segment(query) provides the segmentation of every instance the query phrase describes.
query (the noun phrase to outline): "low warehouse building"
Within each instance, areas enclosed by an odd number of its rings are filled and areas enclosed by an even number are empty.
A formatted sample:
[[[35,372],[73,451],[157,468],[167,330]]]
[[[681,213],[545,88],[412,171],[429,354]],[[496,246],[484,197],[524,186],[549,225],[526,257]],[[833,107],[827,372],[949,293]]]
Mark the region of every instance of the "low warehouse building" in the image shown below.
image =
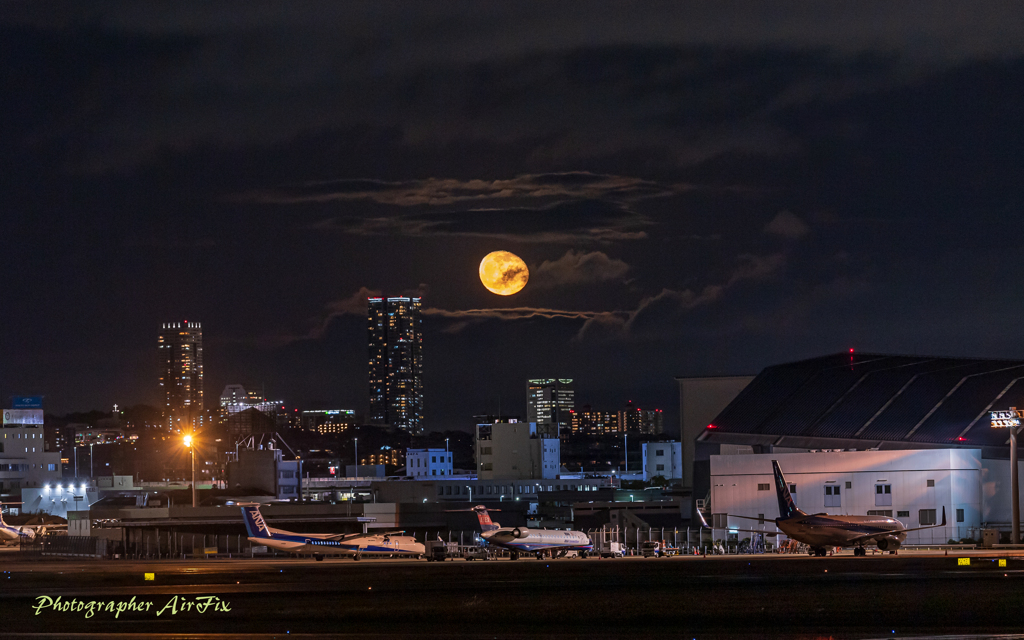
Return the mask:
[[[807,511],[866,515],[868,511],[890,510],[874,503],[875,484],[885,486],[879,471],[900,472],[900,481],[891,480],[893,495],[892,513],[907,512],[903,524],[918,526],[919,517],[930,518],[930,509],[946,506],[951,528],[959,526],[963,532],[950,528],[947,538],[968,537],[966,531],[979,526],[1009,531],[1011,516],[1008,429],[991,427],[989,412],[1024,406],[1024,361],[855,353],[851,351],[765,368],[701,431],[695,442],[694,498],[711,500],[714,513],[732,512],[716,502],[727,501],[744,508],[758,506],[756,513],[777,513],[773,484],[762,507],[757,486],[771,481],[770,459],[797,453],[787,473],[808,474],[797,486],[813,483],[812,491],[800,491],[796,501]],[[730,498],[722,490],[731,488],[733,476],[758,475],[763,478]],[[919,479],[936,481],[934,487],[915,488]],[[939,495],[943,476],[951,482],[946,495]],[[838,467],[818,467],[826,460],[835,460]],[[964,522],[956,522],[957,509],[963,509]],[[826,486],[837,486],[838,493],[826,493]],[[837,454],[806,454],[815,451],[844,452]],[[921,478],[910,471],[932,473]],[[829,471],[850,477],[829,477]],[[826,506],[827,499],[841,506]]]

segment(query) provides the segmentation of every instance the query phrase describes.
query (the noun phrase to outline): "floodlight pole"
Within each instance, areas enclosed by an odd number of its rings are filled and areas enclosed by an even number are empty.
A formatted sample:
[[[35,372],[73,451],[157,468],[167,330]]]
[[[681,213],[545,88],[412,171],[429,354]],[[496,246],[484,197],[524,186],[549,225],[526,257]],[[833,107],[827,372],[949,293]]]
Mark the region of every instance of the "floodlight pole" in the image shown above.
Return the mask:
[[[990,411],[991,423],[992,428],[1007,428],[1010,433],[1010,477],[1012,501],[1011,510],[1011,544],[1020,544],[1020,503],[1018,469],[1017,435],[1021,425],[1021,421],[1024,417],[1024,411],[1019,411],[1013,406],[1007,411]]]
[[[1012,499],[1012,544],[1020,544],[1020,503],[1018,473],[1017,435],[1019,427],[1010,427],[1010,460]]]
[[[192,477],[192,505],[195,509],[197,506],[196,477],[195,476],[195,450],[194,446],[190,446],[191,455]]]

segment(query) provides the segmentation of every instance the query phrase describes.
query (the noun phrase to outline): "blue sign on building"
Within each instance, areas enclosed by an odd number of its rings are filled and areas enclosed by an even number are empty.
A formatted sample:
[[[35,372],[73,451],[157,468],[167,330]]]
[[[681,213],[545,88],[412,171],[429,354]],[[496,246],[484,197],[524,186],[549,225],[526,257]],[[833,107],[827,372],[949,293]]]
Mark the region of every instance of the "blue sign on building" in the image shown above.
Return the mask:
[[[42,409],[43,396],[15,396],[13,399],[12,408],[15,409]]]

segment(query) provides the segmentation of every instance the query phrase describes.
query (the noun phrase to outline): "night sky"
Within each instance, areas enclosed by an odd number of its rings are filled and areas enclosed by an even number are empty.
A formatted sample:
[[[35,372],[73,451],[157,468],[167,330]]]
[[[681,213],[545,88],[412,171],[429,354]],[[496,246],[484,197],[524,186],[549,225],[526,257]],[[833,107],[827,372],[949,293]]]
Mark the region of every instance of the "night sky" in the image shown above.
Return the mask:
[[[367,408],[365,296],[414,293],[424,299],[426,429],[469,428],[475,413],[524,413],[528,377],[574,377],[578,403],[612,411],[628,401],[665,410],[667,428],[678,421],[677,375],[752,374],[769,365],[843,350],[1024,359],[1024,12],[1017,2],[440,3],[315,2],[89,3],[7,2],[0,5],[0,225],[3,235],[0,394],[45,394],[48,412],[159,402],[156,339],[162,321],[202,321],[208,407],[227,383],[264,385],[268,395],[300,407]],[[523,292],[507,298],[487,293],[476,275],[480,258],[494,250],[510,250],[526,260],[532,277]]]

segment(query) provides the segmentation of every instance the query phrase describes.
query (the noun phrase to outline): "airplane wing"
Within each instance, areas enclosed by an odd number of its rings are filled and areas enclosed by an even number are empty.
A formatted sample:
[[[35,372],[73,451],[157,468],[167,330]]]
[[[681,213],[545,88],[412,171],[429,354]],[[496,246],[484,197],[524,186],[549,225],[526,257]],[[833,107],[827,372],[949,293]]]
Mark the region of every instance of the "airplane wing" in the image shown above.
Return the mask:
[[[348,540],[354,538],[361,537],[368,534],[356,533],[351,533],[347,534],[321,534],[325,540],[339,541],[343,541]]]
[[[938,524],[912,528],[897,529],[879,533],[863,535],[849,540],[846,544],[853,543],[866,542],[878,538],[884,538],[896,534],[947,526],[947,521],[944,505],[942,508],[942,522]]]
[[[367,533],[333,534],[321,534],[326,540],[343,541],[362,537],[379,536],[401,535],[405,533],[405,530],[395,530],[390,531]]]
[[[771,523],[773,528],[772,530],[760,530],[744,529],[740,529],[729,527],[726,530],[731,533],[734,532],[747,532],[751,533],[762,534],[768,536],[785,535],[780,532],[774,529],[774,523]]]
[[[756,517],[743,516],[732,514],[728,514],[728,518],[736,518],[757,521],[764,523],[775,525],[775,519],[771,518],[763,517],[762,518]]]

